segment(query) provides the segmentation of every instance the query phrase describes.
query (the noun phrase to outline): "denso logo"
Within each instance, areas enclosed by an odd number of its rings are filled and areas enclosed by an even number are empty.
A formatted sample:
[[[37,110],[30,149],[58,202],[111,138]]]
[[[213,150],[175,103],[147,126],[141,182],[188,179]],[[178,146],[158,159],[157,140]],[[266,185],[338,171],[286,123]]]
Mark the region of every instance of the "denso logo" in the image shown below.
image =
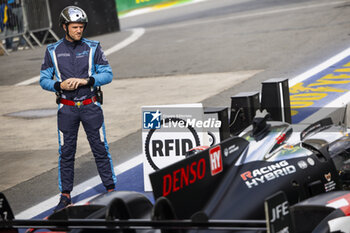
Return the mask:
[[[209,154],[210,159],[211,175],[213,176],[223,171],[222,156],[221,152],[221,148],[219,144],[218,146],[214,147],[215,148],[210,149]]]
[[[190,164],[188,164],[184,167],[177,169],[170,173],[163,176],[163,196],[165,196],[169,195],[169,194],[180,190],[187,186],[188,186],[204,178],[205,177],[206,169],[206,163],[204,158],[202,158],[198,161],[195,161]]]
[[[289,175],[296,172],[296,169],[294,165],[289,165],[289,163],[285,160],[274,164],[264,167],[259,168],[252,171],[248,171],[243,173],[240,175],[243,180],[249,189],[250,188],[260,185],[258,184],[261,184],[279,178],[279,177]]]

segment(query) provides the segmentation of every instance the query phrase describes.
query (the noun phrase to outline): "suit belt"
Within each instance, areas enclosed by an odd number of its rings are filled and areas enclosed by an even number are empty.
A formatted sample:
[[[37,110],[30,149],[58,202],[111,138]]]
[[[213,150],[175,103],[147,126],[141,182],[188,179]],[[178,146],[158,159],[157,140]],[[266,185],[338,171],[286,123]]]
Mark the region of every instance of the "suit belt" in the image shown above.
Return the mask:
[[[91,97],[93,98],[86,99],[82,101],[74,101],[61,98],[60,100],[60,104],[61,103],[65,105],[74,106],[80,107],[82,105],[88,105],[92,103],[96,102],[96,96]]]

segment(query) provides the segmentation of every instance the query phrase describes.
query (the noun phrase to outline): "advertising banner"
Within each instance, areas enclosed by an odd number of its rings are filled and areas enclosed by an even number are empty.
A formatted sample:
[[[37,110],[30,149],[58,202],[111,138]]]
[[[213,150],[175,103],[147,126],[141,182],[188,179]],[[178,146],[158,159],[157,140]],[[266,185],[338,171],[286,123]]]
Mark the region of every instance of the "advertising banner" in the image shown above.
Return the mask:
[[[153,5],[164,2],[169,2],[169,0],[116,0],[117,8],[119,13],[122,12],[139,8]]]
[[[205,145],[210,146],[207,132],[209,128],[220,128],[221,122],[214,118],[209,118],[204,116],[203,106],[200,104],[169,105],[155,106],[146,106],[142,107],[142,142],[144,159],[143,163],[144,173],[144,187],[145,191],[151,191],[151,187],[149,179],[149,174],[155,171],[165,167],[185,158],[188,150],[195,147]]]

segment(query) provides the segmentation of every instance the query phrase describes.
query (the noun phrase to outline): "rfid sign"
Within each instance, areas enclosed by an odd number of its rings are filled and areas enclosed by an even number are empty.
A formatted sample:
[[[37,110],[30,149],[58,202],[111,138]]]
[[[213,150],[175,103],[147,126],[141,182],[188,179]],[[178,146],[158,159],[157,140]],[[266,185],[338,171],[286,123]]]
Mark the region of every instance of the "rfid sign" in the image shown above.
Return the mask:
[[[143,128],[146,129],[160,129],[161,127],[161,113],[158,109],[157,111],[144,111],[143,114]]]
[[[142,115],[142,138],[144,182],[144,191],[153,191],[149,179],[149,174],[186,158],[186,152],[192,148],[201,145],[205,145],[209,144],[207,137],[203,137],[207,134],[206,128],[213,124],[215,125],[217,122],[214,118],[204,119],[204,113],[202,103],[196,103],[192,104],[159,105],[155,106],[143,106],[141,111]]]

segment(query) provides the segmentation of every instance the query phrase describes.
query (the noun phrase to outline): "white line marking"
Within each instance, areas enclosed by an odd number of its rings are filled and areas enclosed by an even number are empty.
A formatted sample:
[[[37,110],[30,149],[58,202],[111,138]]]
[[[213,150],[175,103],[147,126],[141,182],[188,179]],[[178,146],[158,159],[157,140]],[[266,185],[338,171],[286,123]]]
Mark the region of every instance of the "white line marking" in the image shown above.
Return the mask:
[[[34,83],[39,82],[40,78],[40,75],[39,75],[37,76],[36,76],[27,80],[23,81],[19,83],[15,84],[15,86],[24,86],[29,85]]]
[[[58,203],[60,195],[56,195],[38,204],[23,211],[16,215],[16,219],[27,219],[32,218],[55,206]],[[143,157],[144,156],[141,154],[119,165],[114,167],[115,172],[116,176],[142,163]],[[73,197],[77,195],[86,191],[89,187],[93,187],[101,183],[101,180],[99,176],[95,176],[84,182],[80,184],[75,187],[71,194],[72,196]],[[94,196],[83,200],[87,201],[93,198]],[[118,183],[117,185],[117,190],[118,188]]]
[[[124,48],[137,40],[145,33],[145,29],[143,28],[136,28],[132,29],[129,29],[132,31],[132,35],[123,41],[109,49],[105,51],[105,55],[107,56]]]
[[[350,48],[348,48],[313,68],[289,80],[289,87],[291,87],[298,83],[302,82],[307,79],[326,69],[344,59],[350,55]],[[303,120],[301,123],[305,123],[309,124],[328,116],[332,113],[334,109],[339,108],[344,108],[349,103],[350,93],[348,90],[348,92],[340,96],[336,99],[324,106],[319,110],[314,113]]]
[[[290,80],[289,81],[289,87],[291,87],[298,83],[299,83],[312,76],[324,70],[334,64],[349,56],[350,56],[350,46],[349,48],[332,57],[324,62],[309,70],[297,76]]]
[[[105,55],[107,56],[120,50],[126,47],[131,44],[137,40],[145,33],[145,29],[143,28],[133,28],[135,29],[130,29],[125,31],[131,31],[132,33],[130,36],[123,41],[116,45],[110,48],[105,51]],[[24,86],[32,84],[38,82],[40,79],[40,75],[15,84],[15,86]]]

